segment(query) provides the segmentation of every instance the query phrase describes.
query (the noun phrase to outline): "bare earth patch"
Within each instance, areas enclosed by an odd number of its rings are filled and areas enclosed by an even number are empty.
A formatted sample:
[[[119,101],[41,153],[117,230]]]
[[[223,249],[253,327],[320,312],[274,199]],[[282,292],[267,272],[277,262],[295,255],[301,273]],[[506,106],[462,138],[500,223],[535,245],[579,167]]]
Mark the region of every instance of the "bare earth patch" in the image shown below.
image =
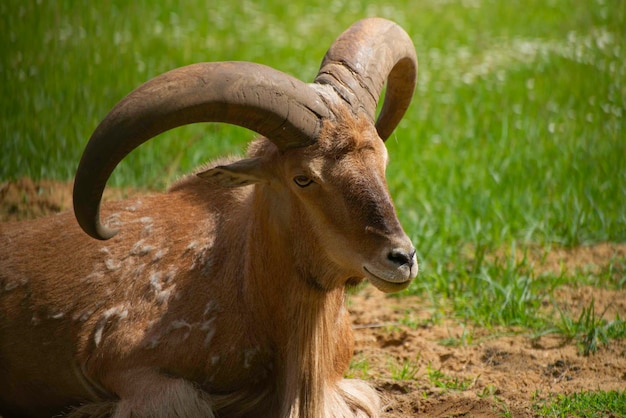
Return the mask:
[[[508,411],[514,417],[534,417],[532,404],[538,399],[554,393],[567,393],[596,390],[623,390],[626,386],[626,341],[614,341],[608,346],[601,346],[597,353],[586,357],[579,354],[576,345],[552,334],[535,339],[527,334],[516,335],[509,330],[471,329],[472,341],[469,345],[448,346],[443,343],[452,339],[460,341],[468,330],[461,324],[448,319],[434,325],[425,320],[421,326],[411,327],[398,323],[410,310],[414,317],[428,318],[427,304],[415,297],[390,298],[368,287],[350,298],[350,309],[354,318],[357,346],[356,361],[367,358],[368,366],[362,376],[356,373],[356,377],[369,379],[380,390],[386,402],[386,417],[445,417],[454,416],[497,417]],[[626,312],[623,306],[625,292],[609,292],[601,289],[585,288],[586,297],[594,296],[598,304],[620,304],[622,318]],[[411,368],[411,380],[396,380],[404,365]],[[579,290],[563,289],[561,295],[563,299],[574,299]]]
[[[356,348],[352,377],[366,379],[380,391],[388,418],[411,417],[499,417],[506,413],[514,417],[534,417],[533,403],[551,394],[601,390],[624,390],[626,386],[626,340],[613,341],[607,346],[601,346],[595,355],[582,356],[574,344],[554,335],[546,335],[534,340],[530,335],[507,329],[491,329],[477,328],[452,320],[432,321],[428,302],[417,297],[389,297],[368,286],[357,294],[349,297],[349,305],[355,330]],[[71,184],[48,181],[34,182],[28,179],[0,184],[0,222],[37,217],[71,209]],[[614,257],[626,258],[626,245],[604,243],[595,246],[566,249],[556,248],[542,255],[534,254],[533,264],[544,271],[604,271]],[[607,319],[626,316],[626,292],[585,286],[577,288],[562,287],[555,290],[555,296],[572,312],[579,311],[593,299],[598,313],[604,312]],[[105,199],[119,199],[137,191],[106,190]],[[471,343],[451,345],[451,341],[462,341],[471,333]]]

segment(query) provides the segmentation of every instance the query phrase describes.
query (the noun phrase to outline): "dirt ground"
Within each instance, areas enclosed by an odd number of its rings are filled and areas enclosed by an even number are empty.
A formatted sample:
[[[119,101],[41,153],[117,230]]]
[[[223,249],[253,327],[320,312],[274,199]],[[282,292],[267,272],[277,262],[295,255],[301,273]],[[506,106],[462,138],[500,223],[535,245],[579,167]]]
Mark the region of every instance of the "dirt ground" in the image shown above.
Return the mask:
[[[419,298],[389,298],[369,288],[352,297],[350,309],[353,313],[357,346],[357,359],[366,358],[369,362],[369,369],[366,373],[381,392],[385,402],[386,417],[502,417],[506,411],[513,417],[535,417],[533,403],[551,394],[598,390],[624,390],[626,386],[626,342],[613,340],[610,345],[601,347],[596,354],[585,357],[579,354],[576,345],[554,335],[547,335],[534,340],[527,334],[516,335],[509,330],[487,329],[471,329],[473,342],[465,346],[448,346],[440,343],[451,338],[460,339],[466,330],[461,324],[449,320],[437,325],[427,324],[414,329],[396,323],[409,311],[426,319],[430,316],[428,310]],[[624,292],[601,291],[591,288],[561,290],[563,300],[582,301],[595,297],[596,308],[611,303],[620,305],[622,316],[626,311],[624,305],[626,298]],[[413,380],[393,380],[394,369],[398,373],[407,362],[412,362],[414,369],[408,372],[414,376]],[[433,371],[442,372],[442,377],[435,379]],[[449,389],[453,385],[460,389]]]
[[[529,335],[508,329],[482,329],[450,319],[430,321],[432,314],[428,302],[417,297],[389,298],[369,286],[349,298],[349,306],[353,319],[356,344],[353,373],[355,378],[365,378],[381,392],[387,418],[412,417],[536,417],[532,404],[553,394],[598,390],[624,390],[626,386],[626,340],[612,341],[610,345],[600,347],[596,354],[582,357],[574,343],[565,341],[554,335],[547,335],[534,339]],[[0,184],[0,221],[38,217],[71,208],[71,184],[46,181],[35,183],[28,179]],[[536,262],[540,268],[551,271],[604,268],[613,257],[626,258],[626,244],[600,244],[595,246],[570,249],[556,249]],[[558,298],[570,312],[578,312],[594,298],[596,312],[605,312],[605,318],[626,317],[626,292],[587,287],[562,287],[555,291]],[[121,198],[134,191],[107,190],[105,199]],[[462,339],[464,335],[471,335],[471,344],[451,345],[442,342]],[[409,316],[416,326],[405,325]]]

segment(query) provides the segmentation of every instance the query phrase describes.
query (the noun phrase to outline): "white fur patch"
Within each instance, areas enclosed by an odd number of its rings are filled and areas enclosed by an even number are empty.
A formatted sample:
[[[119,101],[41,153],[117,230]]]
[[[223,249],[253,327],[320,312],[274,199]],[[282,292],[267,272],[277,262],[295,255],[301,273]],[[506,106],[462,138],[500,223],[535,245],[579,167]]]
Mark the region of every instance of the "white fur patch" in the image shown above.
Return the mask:
[[[194,240],[189,243],[186,248],[183,254],[191,253],[192,258],[192,262],[188,270],[193,270],[198,267],[200,267],[205,264],[208,258],[208,255],[214,244],[214,235],[209,235],[201,241]],[[212,230],[212,224],[208,224],[203,230]]]
[[[122,264],[121,260],[117,260],[112,258],[106,258],[104,262],[107,269],[111,271],[115,271],[121,268]]]
[[[114,213],[105,218],[103,224],[104,224],[111,228],[118,229],[124,225],[124,222],[121,221],[121,214],[119,213]]]
[[[260,347],[255,347],[248,349],[244,350],[244,363],[243,367],[247,369],[250,368],[254,359],[260,352]]]
[[[10,291],[15,289],[21,286],[26,286],[24,285],[28,284],[28,279],[24,278],[23,278],[19,280],[14,280],[10,281],[10,280],[6,282],[4,287],[4,291]]]
[[[181,338],[182,340],[186,340],[189,336],[193,327],[192,324],[191,324],[184,320],[176,320],[171,322],[166,333],[167,334],[173,331],[179,330],[182,329],[187,329],[184,333]]]
[[[120,305],[110,308],[104,312],[102,316],[96,325],[94,333],[94,341],[97,348],[102,341],[104,331],[107,326],[112,320],[114,318],[118,318],[118,321],[125,319],[128,315],[128,310],[123,307],[123,306]]]
[[[135,212],[138,208],[142,206],[142,202],[141,199],[138,199],[134,201],[132,205],[126,207],[124,210],[130,212]]]
[[[49,318],[52,319],[62,319],[65,315],[65,313],[61,312],[57,312],[59,313],[51,314],[50,313]]]
[[[167,303],[174,292],[176,287],[176,283],[172,283],[175,278],[177,270],[175,266],[169,266],[169,270],[165,273],[158,271],[152,271],[149,278],[150,287],[154,293],[156,301],[159,304]]]
[[[104,275],[101,271],[94,270],[94,271],[83,278],[82,277],[81,281],[89,283],[96,283],[100,282],[104,279]]]
[[[214,324],[213,324],[216,318],[214,317],[207,321],[203,322],[201,326],[200,325],[200,330],[205,331],[206,333],[204,344],[205,347],[209,347],[212,340],[215,334],[216,330]]]
[[[135,255],[142,256],[147,254],[151,252],[154,248],[152,245],[146,244],[144,239],[140,239],[139,241],[135,243],[130,252],[130,255]]]
[[[99,251],[100,253],[105,255],[107,256],[104,261],[105,267],[110,271],[115,271],[121,268],[122,266],[122,260],[113,257],[111,252],[109,248],[107,247],[102,247]],[[94,270],[94,274],[96,271],[98,270]]]
[[[153,254],[152,262],[155,263],[161,260],[168,251],[165,249],[161,249],[158,249],[154,255]]]

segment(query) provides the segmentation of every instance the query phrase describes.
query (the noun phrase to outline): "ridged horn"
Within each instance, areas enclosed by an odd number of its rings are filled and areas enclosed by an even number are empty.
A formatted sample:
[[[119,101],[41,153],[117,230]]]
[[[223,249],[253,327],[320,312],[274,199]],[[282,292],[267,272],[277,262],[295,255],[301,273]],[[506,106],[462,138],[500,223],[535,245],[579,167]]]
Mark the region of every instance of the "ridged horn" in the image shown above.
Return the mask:
[[[416,83],[418,65],[414,45],[407,33],[395,23],[381,18],[368,18],[356,22],[336,39],[325,56],[315,82],[331,85],[343,100],[356,110],[360,108],[374,121],[376,109],[385,81],[387,81],[387,88],[382,108],[376,122],[376,128],[380,137],[384,140],[388,138],[401,120],[411,101]]]
[[[75,215],[81,228],[92,237],[103,240],[111,238],[117,232],[102,225],[100,221],[100,205],[103,191],[110,175],[119,162],[136,147],[161,133],[176,127],[197,122],[224,122],[248,128],[268,138],[282,150],[305,146],[315,142],[323,119],[330,116],[330,112],[314,90],[307,84],[284,73],[262,65],[244,62],[220,62],[195,64],[170,71],[154,78],[134,90],[114,107],[94,131],[85,149],[76,173],[73,195]]]

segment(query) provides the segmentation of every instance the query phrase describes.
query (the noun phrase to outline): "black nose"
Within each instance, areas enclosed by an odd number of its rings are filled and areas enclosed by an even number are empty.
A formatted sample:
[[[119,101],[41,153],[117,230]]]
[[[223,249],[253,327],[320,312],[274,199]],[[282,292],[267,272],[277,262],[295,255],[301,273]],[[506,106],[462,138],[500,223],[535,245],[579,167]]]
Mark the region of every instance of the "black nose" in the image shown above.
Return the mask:
[[[414,257],[416,252],[415,249],[411,249],[408,253],[405,249],[396,248],[391,250],[388,254],[387,258],[391,261],[395,263],[400,266],[407,265],[410,267],[412,267],[414,263]]]

